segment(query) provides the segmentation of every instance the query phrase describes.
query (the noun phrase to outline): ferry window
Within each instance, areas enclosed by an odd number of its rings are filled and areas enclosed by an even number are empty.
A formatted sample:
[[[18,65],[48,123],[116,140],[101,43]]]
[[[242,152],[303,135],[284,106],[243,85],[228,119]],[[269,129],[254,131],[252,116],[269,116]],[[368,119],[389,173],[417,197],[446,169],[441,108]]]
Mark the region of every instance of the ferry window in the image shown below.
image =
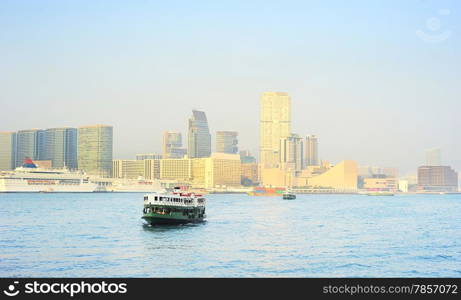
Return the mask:
[[[157,196],[156,197],[155,195],[154,200],[157,201]]]
[[[148,200],[148,196],[144,196],[144,200]]]

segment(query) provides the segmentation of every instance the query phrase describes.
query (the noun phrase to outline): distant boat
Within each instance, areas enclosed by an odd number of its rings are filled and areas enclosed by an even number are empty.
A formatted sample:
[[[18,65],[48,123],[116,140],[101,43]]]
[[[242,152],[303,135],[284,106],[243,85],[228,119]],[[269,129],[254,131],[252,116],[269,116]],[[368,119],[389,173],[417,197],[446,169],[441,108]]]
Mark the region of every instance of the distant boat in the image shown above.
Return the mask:
[[[382,191],[380,192],[371,192],[366,194],[366,195],[371,196],[394,196],[394,193],[390,192],[386,192]]]
[[[296,199],[296,195],[290,190],[292,189],[286,189],[284,193],[283,194],[283,199],[286,200],[291,200]]]

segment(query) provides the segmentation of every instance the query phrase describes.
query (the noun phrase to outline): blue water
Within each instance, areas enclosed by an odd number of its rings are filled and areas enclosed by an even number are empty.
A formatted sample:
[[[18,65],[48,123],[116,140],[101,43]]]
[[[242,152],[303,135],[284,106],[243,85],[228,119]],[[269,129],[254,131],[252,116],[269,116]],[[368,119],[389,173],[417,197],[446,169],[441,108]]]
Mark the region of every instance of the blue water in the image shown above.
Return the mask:
[[[0,194],[0,277],[228,277],[461,277],[461,195],[406,195],[390,197],[378,197],[355,195],[298,195],[297,200],[285,201],[277,197],[252,197],[244,195],[208,195],[207,222],[201,224],[182,226],[147,227],[140,218],[142,211],[142,194]]]

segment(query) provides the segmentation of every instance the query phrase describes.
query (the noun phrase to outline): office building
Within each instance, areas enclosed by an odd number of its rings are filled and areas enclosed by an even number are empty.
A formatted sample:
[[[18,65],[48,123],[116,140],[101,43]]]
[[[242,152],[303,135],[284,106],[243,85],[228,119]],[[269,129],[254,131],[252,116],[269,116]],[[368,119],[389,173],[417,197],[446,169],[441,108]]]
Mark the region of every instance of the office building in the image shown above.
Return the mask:
[[[267,92],[262,94],[260,101],[260,156],[261,168],[278,168],[280,164],[279,158],[280,142],[281,138],[289,137],[291,132],[291,98],[287,93],[281,92]]]
[[[311,135],[306,137],[305,142],[305,166],[318,166],[319,164],[318,151],[318,140],[316,136],[315,135]]]
[[[418,186],[417,188],[419,192],[458,192],[458,174],[451,167],[447,166],[422,166],[418,168]]]
[[[303,153],[303,139],[296,135],[297,134],[293,134],[288,137],[281,138],[280,143],[280,148],[279,152],[280,156],[279,161],[280,161],[280,165],[283,170],[300,171],[303,167],[304,154]]]
[[[193,110],[193,116],[189,119],[188,134],[188,154],[189,158],[196,158],[209,157],[211,153],[211,137],[205,112],[196,110]]]
[[[221,153],[235,154],[238,153],[238,140],[237,138],[238,134],[237,132],[229,131],[217,131],[216,134],[216,152]]]
[[[237,154],[217,153],[213,153],[211,157],[205,159],[205,188],[223,187],[239,187],[241,184],[241,167],[240,156]]]
[[[39,132],[38,142],[39,154],[39,159],[44,161],[49,160],[51,163],[52,168],[63,168],[65,167],[72,170],[77,169],[77,128],[51,128]]]
[[[104,125],[97,125],[93,126],[86,126],[78,128],[78,168],[89,174],[104,177],[112,177],[113,158],[113,127]]]
[[[440,166],[441,164],[441,153],[440,149],[436,148],[432,149],[430,149],[426,151],[426,166]]]
[[[22,166],[24,159],[29,158],[33,160],[39,159],[39,148],[43,148],[43,143],[38,141],[40,136],[40,139],[42,135],[42,131],[37,129],[33,129],[29,130],[21,130],[17,132],[16,139],[16,160],[15,167]]]
[[[16,132],[0,132],[0,171],[5,171],[14,169],[16,165],[15,157],[16,153]]]
[[[241,163],[241,184],[245,186],[250,186],[255,185],[259,183],[259,171],[258,164],[254,162],[250,162],[252,163]]]
[[[167,159],[170,158],[182,158],[187,154],[187,150],[183,148],[182,147],[182,136],[180,132],[165,131],[163,135],[163,144],[162,146],[163,158]]]

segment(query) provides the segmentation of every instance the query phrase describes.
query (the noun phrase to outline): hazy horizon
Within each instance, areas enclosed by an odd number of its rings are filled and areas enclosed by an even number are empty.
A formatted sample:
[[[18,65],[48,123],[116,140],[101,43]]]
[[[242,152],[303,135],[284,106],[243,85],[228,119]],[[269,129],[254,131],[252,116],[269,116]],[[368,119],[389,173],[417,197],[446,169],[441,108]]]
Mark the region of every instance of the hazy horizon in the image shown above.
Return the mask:
[[[207,115],[214,149],[216,131],[229,130],[239,132],[239,150],[249,150],[258,157],[259,135],[259,96],[266,91],[282,91],[290,94],[292,101],[292,131],[302,136],[314,134],[319,137],[319,158],[336,163],[344,159],[356,160],[359,164],[398,168],[400,175],[415,173],[418,166],[424,164],[426,149],[441,148],[443,163],[461,171],[459,120],[461,86],[459,79],[461,64],[459,1],[417,1],[393,1],[314,2],[294,1],[275,2],[267,1],[182,2],[123,1],[1,1],[0,6],[0,85],[0,131],[14,131],[31,128],[74,127],[101,123],[114,126],[114,159],[134,159],[136,153],[161,152],[163,130],[181,131],[186,146],[187,122],[193,108],[203,109]]]

